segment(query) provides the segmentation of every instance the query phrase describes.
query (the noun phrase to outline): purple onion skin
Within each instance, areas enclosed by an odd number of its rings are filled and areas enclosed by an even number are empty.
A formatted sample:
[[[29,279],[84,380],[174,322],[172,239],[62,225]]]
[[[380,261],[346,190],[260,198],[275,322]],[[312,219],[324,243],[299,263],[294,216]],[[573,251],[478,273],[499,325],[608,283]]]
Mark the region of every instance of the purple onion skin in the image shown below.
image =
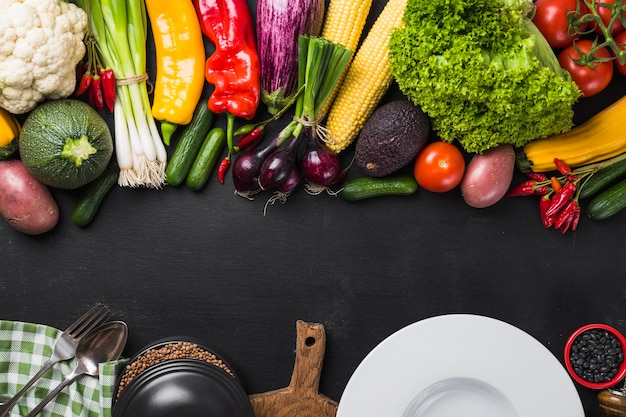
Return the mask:
[[[288,175],[287,179],[280,184],[277,188],[277,191],[284,193],[288,193],[296,189],[299,185],[302,179],[302,176],[299,167],[295,163]]]
[[[256,26],[257,42],[261,68],[262,101],[266,104],[270,113],[274,114],[286,104],[297,89],[298,67],[298,35],[319,35],[325,14],[325,0],[257,0],[256,19]]]
[[[259,188],[259,175],[265,159],[278,147],[278,137],[275,137],[273,140],[256,148],[252,151],[239,154],[234,161],[231,169],[233,182],[236,191],[243,193],[257,191]]]
[[[259,186],[264,190],[269,190],[277,188],[287,179],[295,164],[297,145],[300,142],[291,138],[290,142],[278,148],[267,157],[263,163],[258,178]]]
[[[336,183],[341,171],[340,162],[338,156],[315,138],[308,138],[306,149],[302,157],[300,163],[303,177],[309,182],[316,185],[327,187]]]

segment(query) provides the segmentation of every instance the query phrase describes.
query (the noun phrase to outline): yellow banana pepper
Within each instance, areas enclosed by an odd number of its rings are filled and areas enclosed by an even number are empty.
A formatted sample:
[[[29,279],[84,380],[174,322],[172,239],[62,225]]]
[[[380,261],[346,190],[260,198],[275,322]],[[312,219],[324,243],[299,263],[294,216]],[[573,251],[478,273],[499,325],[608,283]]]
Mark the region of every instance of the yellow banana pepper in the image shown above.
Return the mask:
[[[197,104],[201,96],[205,80],[204,76],[205,54],[203,39],[198,18],[191,0],[176,1],[146,0],[145,2],[153,33],[156,52],[156,78],[152,114],[154,118],[161,121],[161,127],[164,143],[169,144],[171,134],[175,131],[177,125],[185,125],[190,122]]]
[[[18,137],[21,130],[20,124],[14,115],[2,108],[0,108],[0,159],[5,159],[17,151],[18,145]]]

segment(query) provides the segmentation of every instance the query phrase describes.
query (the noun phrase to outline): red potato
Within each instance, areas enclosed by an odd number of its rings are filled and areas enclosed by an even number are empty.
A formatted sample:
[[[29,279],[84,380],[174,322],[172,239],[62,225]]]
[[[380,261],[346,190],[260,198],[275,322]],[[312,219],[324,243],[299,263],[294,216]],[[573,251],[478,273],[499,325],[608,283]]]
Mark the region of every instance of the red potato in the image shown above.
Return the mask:
[[[479,208],[484,208],[493,205],[503,198],[510,186],[513,176],[515,165],[515,154],[512,146],[508,145],[501,145],[479,154],[474,155],[467,166],[466,171],[460,186],[463,197],[467,204],[472,207]]]
[[[5,160],[0,162],[0,215],[15,229],[25,234],[36,235],[49,231],[57,224],[59,217],[59,209],[48,188],[40,182],[31,174],[20,160]]]

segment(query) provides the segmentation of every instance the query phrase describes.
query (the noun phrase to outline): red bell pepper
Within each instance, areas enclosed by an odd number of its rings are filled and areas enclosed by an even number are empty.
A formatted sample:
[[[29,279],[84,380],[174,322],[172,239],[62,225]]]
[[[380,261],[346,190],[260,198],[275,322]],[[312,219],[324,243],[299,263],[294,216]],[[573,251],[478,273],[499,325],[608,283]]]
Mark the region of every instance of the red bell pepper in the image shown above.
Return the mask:
[[[249,120],[255,116],[260,100],[260,63],[256,45],[256,41],[254,25],[246,0],[194,0],[194,6],[198,15],[203,33],[215,46],[216,50],[207,60],[205,73],[207,81],[215,86],[214,90],[209,99],[208,105],[213,113],[226,113]]]
[[[255,116],[260,100],[260,61],[256,45],[255,27],[246,0],[193,0],[203,34],[215,45],[215,51],[206,61],[205,77],[209,83],[214,84],[214,89],[208,101],[208,106],[213,113],[227,113],[227,135],[228,154],[220,167],[221,175],[217,176],[222,178],[229,165],[230,155],[236,152],[233,142],[234,118],[239,117],[250,120]]]

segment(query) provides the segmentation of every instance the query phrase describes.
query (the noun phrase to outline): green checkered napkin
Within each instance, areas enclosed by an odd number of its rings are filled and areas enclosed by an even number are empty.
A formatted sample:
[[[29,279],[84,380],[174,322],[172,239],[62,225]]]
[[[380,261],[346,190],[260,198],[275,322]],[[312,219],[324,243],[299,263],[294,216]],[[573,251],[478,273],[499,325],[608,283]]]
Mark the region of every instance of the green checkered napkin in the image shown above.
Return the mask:
[[[54,344],[62,332],[57,329],[39,324],[0,320],[0,395],[13,396],[41,367],[52,354]],[[122,359],[117,361],[100,364],[100,377],[81,376],[73,383],[63,389],[44,409],[38,416],[45,417],[110,417],[116,378],[119,371],[127,360]],[[24,395],[12,410],[12,417],[25,416],[75,367],[75,359],[58,363],[44,374]]]

